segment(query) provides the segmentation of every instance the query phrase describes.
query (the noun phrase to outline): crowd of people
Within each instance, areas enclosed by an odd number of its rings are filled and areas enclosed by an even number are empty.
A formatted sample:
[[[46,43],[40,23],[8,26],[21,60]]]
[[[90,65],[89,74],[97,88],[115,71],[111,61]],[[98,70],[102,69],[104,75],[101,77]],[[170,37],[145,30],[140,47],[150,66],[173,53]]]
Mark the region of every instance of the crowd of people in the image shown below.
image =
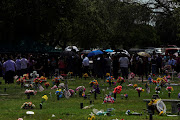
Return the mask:
[[[180,72],[179,68],[180,64],[180,58],[173,55],[166,55],[162,56],[159,54],[154,54],[150,57],[139,56],[136,54],[131,54],[131,57],[124,54],[119,55],[119,54],[110,56],[109,54],[102,54],[98,55],[88,58],[86,54],[82,54],[78,53],[73,55],[64,55],[58,54],[60,55],[30,54],[0,54],[0,75],[5,79],[5,83],[14,83],[14,78],[12,77],[16,75],[21,76],[27,73],[31,73],[36,70],[40,76],[44,76],[51,79],[56,72],[60,74],[65,74],[69,72],[73,72],[73,75],[77,77],[82,78],[83,74],[87,73],[89,77],[99,78],[103,79],[106,75],[106,73],[110,73],[116,80],[120,76],[125,77],[123,78],[128,79],[128,74],[131,72],[140,77],[138,78],[142,80],[144,75],[147,78],[149,74],[153,74],[157,75],[162,74],[167,74],[169,70],[174,70]]]

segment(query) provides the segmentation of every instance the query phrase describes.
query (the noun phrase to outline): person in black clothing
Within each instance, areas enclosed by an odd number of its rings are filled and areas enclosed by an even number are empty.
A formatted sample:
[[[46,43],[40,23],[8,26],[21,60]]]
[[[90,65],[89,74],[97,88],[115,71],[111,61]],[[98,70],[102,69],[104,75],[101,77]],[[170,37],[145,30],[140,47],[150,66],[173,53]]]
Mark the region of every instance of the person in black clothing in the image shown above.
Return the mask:
[[[162,73],[162,58],[159,53],[158,56],[156,59],[156,70],[157,74]]]
[[[113,56],[113,75],[116,80],[118,77],[118,72],[119,66],[118,57],[117,56]]]

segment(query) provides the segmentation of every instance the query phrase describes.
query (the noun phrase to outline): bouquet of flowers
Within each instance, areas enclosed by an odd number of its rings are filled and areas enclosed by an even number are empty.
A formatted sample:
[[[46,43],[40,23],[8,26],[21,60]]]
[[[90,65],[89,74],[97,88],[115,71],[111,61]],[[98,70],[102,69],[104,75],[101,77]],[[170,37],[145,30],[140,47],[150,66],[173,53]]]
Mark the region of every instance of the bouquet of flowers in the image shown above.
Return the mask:
[[[73,94],[76,92],[72,89],[67,90],[70,92],[70,97],[74,95]]]
[[[92,80],[94,81],[89,82],[91,88],[94,84],[98,84],[97,80]]]
[[[125,81],[123,77],[118,77],[117,82],[121,84],[120,85],[122,85],[122,83],[126,82]]]
[[[155,88],[155,90],[156,94],[160,93],[161,88],[158,84]]]
[[[32,95],[36,95],[37,91],[31,90],[26,89],[24,93],[27,94]]]
[[[38,78],[35,78],[33,82],[37,85],[37,84],[41,84],[43,82],[39,79],[41,78],[36,77]]]
[[[80,98],[81,97],[83,93],[84,91],[85,93],[85,89],[86,90],[84,86],[78,86],[76,89],[76,91],[80,92],[79,93]]]
[[[136,84],[134,84],[133,87],[136,88],[139,86]]]
[[[100,94],[100,91],[99,84],[94,84],[93,87],[95,92]]]
[[[157,84],[157,81],[152,79],[153,84]]]
[[[85,79],[89,77],[87,73],[86,72],[83,76]]]
[[[47,89],[48,89],[49,85],[50,86],[49,82],[47,82],[44,84]]]
[[[46,94],[42,96],[42,100],[41,103],[43,103],[48,100],[48,98]]]
[[[173,87],[168,86],[166,89],[168,92],[168,96],[170,99],[170,95],[173,90]]]
[[[109,77],[110,75],[110,73],[106,73],[106,77]]]
[[[19,84],[23,85],[26,81],[25,78],[19,77],[21,78],[17,79],[16,83],[19,85]]]
[[[124,94],[124,97],[127,99],[128,98],[128,94]]]
[[[29,80],[29,73],[25,74],[23,76],[24,79]]]
[[[163,79],[159,77],[157,79],[157,83],[161,83],[159,82]]]
[[[119,94],[122,90],[122,86],[117,86],[116,88],[115,86],[113,93],[118,93]]]
[[[112,85],[110,84],[116,85],[116,81],[115,83],[114,80],[113,76],[108,77],[106,80],[108,84],[109,82],[110,87]]]
[[[68,72],[67,77],[70,78],[72,77],[73,73],[74,72]]]
[[[109,95],[105,95],[107,96],[105,97],[103,103],[114,103],[115,99]]]
[[[141,88],[143,87],[137,87],[136,89],[138,93],[139,98],[140,97],[140,93],[143,91],[144,93],[144,89]]]
[[[57,89],[55,93],[57,96],[57,100],[59,100],[63,95],[63,93],[61,89]]]
[[[154,80],[150,77],[152,76],[150,74],[148,78],[149,82],[150,83]]]
[[[46,100],[47,102],[48,98],[46,94],[45,93],[42,97],[42,100],[40,104],[40,109],[42,109],[42,105]]]
[[[133,79],[135,76],[136,75],[132,72],[128,75],[128,79]]]
[[[54,77],[54,79],[52,79],[53,84],[55,85],[55,83],[57,87],[60,83],[61,79],[61,77]]]
[[[27,102],[23,103],[24,104],[20,107],[23,109],[32,109],[36,107],[34,106],[36,105],[32,104],[32,102]]]
[[[173,87],[168,86],[166,89],[170,94],[173,90]]]
[[[43,76],[41,76],[40,78],[41,82],[43,79],[43,81],[47,81],[47,78]]]

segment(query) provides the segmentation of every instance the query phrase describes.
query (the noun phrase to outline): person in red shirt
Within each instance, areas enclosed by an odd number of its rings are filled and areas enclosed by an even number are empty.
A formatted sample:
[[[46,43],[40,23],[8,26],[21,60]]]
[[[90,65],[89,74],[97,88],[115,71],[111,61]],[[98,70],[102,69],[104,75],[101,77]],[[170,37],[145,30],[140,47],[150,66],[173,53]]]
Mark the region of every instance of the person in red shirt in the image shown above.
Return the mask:
[[[60,57],[59,61],[58,62],[58,66],[60,73],[60,74],[64,74],[65,73],[65,69],[66,67],[64,58]]]

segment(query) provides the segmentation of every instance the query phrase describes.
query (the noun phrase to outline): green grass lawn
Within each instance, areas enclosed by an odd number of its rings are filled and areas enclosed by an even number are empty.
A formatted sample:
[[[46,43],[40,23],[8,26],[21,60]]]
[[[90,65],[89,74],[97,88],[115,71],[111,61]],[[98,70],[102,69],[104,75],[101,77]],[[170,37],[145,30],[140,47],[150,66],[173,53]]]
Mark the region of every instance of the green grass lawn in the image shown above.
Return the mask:
[[[93,107],[99,110],[102,109],[106,111],[107,108],[112,108],[116,109],[112,112],[113,116],[95,116],[97,120],[111,120],[116,118],[120,119],[131,120],[144,120],[149,119],[148,115],[145,111],[146,107],[146,103],[142,99],[151,99],[152,95],[155,94],[155,85],[150,85],[151,90],[150,95],[143,91],[140,98],[137,92],[133,87],[127,87],[127,81],[123,84],[123,88],[120,94],[117,94],[117,98],[114,104],[102,104],[103,100],[103,92],[97,95],[97,100],[94,99],[94,93],[90,96],[90,100],[76,95],[68,99],[62,98],[58,101],[55,94],[55,90],[51,90],[50,87],[41,92],[38,92],[36,96],[31,96],[29,100],[24,93],[25,89],[21,89],[20,85],[14,84],[8,85],[10,86],[4,84],[4,81],[1,77],[0,80],[2,83],[0,86],[0,94],[9,94],[9,96],[0,96],[0,120],[15,120],[20,117],[26,120],[60,120],[58,119],[67,120],[87,120],[89,115],[92,111]],[[92,89],[89,85],[89,82],[94,78],[90,78],[86,79],[77,79],[74,81],[68,81],[68,88],[74,89],[79,86],[82,85],[86,87],[86,94],[89,94],[89,90]],[[28,111],[33,111],[36,113],[32,116],[26,115],[26,109],[21,109],[21,105],[25,102],[29,102],[30,101],[37,106],[36,108]],[[112,92],[115,86],[109,87],[109,84],[100,79],[98,80],[101,90],[105,88],[105,93]],[[153,117],[154,120],[176,120],[180,119],[179,117],[174,117],[160,116],[156,113]],[[171,95],[171,99],[178,99],[178,94],[180,91],[180,86],[173,86],[174,90]],[[129,116],[125,114],[126,110],[129,110],[137,112],[142,113],[142,116]],[[95,100],[94,101],[94,106],[89,109],[80,109],[80,103],[83,103],[84,106],[90,105],[90,101],[91,100]],[[163,99],[168,99],[168,92],[163,87],[159,96]],[[43,105],[43,109],[40,109],[39,105],[41,101],[44,94],[48,95],[48,99]],[[167,112],[170,113],[171,111],[171,103],[165,103],[167,108]],[[128,99],[121,99],[121,94],[127,94],[129,95]],[[144,84],[139,81],[135,81],[139,86],[145,88]],[[174,81],[174,83],[179,83],[179,79],[177,77]],[[7,92],[3,92],[5,87],[7,87]],[[52,93],[52,97],[49,96],[50,91]],[[51,85],[52,85],[50,78],[49,81]],[[51,117],[54,113],[55,117]],[[133,80],[129,80],[130,83]],[[109,88],[107,91],[107,87]]]

